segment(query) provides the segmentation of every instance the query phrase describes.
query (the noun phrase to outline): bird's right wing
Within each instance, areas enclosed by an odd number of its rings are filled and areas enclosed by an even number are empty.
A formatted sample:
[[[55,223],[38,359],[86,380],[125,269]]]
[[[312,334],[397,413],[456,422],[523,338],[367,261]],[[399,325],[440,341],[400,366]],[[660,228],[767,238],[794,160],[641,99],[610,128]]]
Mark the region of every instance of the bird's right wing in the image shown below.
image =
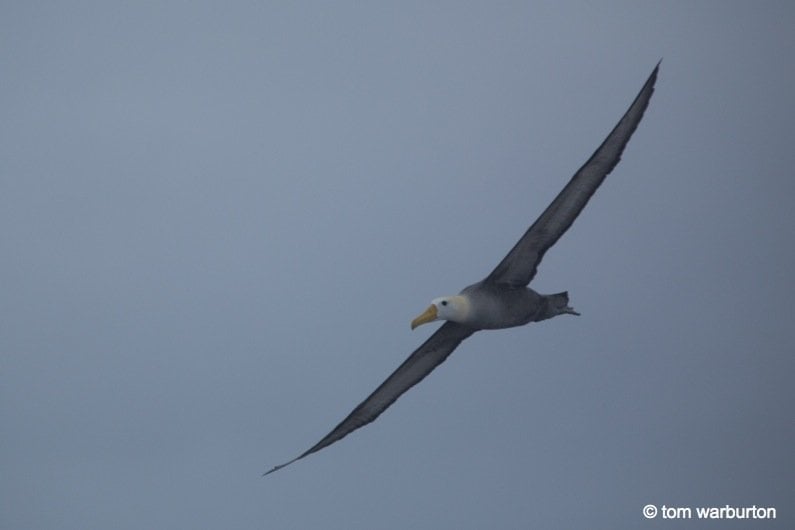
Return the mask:
[[[446,322],[424,343],[407,358],[383,383],[328,434],[312,447],[294,459],[273,468],[264,474],[269,474],[330,445],[356,430],[373,421],[399,397],[425,377],[447,358],[462,341],[474,333],[473,329],[454,322]]]
[[[564,188],[484,281],[510,285],[515,287],[526,286],[536,274],[537,267],[546,252],[568,229],[585,206],[590,198],[619,161],[623,151],[641,119],[652,95],[659,66],[659,62],[622,118],[599,147],[588,160],[575,174]]]

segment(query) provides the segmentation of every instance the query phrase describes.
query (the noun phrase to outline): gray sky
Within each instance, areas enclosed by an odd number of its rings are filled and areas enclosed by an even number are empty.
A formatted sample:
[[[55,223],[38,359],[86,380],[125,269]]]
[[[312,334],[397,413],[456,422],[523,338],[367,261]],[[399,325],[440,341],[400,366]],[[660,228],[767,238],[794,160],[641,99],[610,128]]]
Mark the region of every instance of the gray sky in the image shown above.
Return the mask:
[[[643,519],[642,506],[775,506],[779,516],[758,528],[793,528],[795,317],[794,173],[795,9],[790,2],[740,3],[432,3],[370,3],[5,2],[0,10],[0,284],[0,527],[9,529],[274,528],[685,528],[695,523]],[[374,423],[329,448],[264,479],[259,474],[311,446],[375,388],[436,326],[409,331],[409,322],[436,296],[453,293],[487,274],[613,127],[661,56],[658,90],[622,161],[571,229],[547,255],[532,286],[543,293],[568,290],[581,318],[563,317],[517,329],[479,333]]]

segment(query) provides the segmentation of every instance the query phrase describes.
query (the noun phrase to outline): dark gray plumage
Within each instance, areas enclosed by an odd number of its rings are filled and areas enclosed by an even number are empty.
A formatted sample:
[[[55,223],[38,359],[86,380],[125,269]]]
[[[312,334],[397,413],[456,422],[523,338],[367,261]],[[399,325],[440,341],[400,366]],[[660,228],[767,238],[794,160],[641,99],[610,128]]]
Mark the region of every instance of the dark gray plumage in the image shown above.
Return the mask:
[[[445,360],[461,342],[477,330],[513,327],[563,314],[577,314],[568,304],[568,293],[542,295],[526,287],[536,274],[538,265],[546,252],[566,232],[605,178],[619,162],[623,151],[641,119],[652,95],[659,67],[659,62],[626,113],[599,147],[491,273],[483,280],[464,289],[459,295],[437,298],[425,312],[412,322],[412,328],[427,322],[443,319],[447,321],[400,365],[387,379],[328,434],[312,447],[289,462],[276,466],[264,474],[269,474],[330,445],[363,426],[373,421],[399,397],[426,376]]]

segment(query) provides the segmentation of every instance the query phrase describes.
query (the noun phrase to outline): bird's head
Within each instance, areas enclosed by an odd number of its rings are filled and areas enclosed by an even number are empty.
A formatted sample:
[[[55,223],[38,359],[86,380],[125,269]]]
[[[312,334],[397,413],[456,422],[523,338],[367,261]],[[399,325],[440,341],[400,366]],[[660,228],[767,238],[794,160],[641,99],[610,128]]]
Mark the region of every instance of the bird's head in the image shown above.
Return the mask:
[[[429,307],[420,315],[411,322],[411,328],[414,329],[420,325],[438,320],[446,320],[455,322],[464,323],[469,313],[470,306],[469,301],[465,296],[459,295],[447,296],[434,299]]]

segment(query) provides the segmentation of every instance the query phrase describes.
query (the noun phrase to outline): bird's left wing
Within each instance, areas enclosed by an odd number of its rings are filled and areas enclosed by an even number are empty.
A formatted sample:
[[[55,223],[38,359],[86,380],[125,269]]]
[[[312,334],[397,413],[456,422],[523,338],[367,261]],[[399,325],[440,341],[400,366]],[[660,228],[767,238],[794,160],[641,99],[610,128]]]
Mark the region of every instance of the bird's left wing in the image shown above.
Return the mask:
[[[312,447],[297,457],[268,471],[264,475],[269,474],[322,449],[334,443],[354,431],[373,421],[405,392],[424,378],[448,357],[461,342],[472,334],[476,330],[453,322],[446,322],[424,343],[416,350],[369,396],[362,402],[341,422],[328,434]]]
[[[487,282],[504,284],[514,286],[525,286],[531,281],[544,254],[569,228],[599,186],[620,160],[623,151],[642,118],[653,92],[659,67],[658,63],[633,102],[622,118],[599,147],[582,167],[578,170],[565,187],[485,280]]]

